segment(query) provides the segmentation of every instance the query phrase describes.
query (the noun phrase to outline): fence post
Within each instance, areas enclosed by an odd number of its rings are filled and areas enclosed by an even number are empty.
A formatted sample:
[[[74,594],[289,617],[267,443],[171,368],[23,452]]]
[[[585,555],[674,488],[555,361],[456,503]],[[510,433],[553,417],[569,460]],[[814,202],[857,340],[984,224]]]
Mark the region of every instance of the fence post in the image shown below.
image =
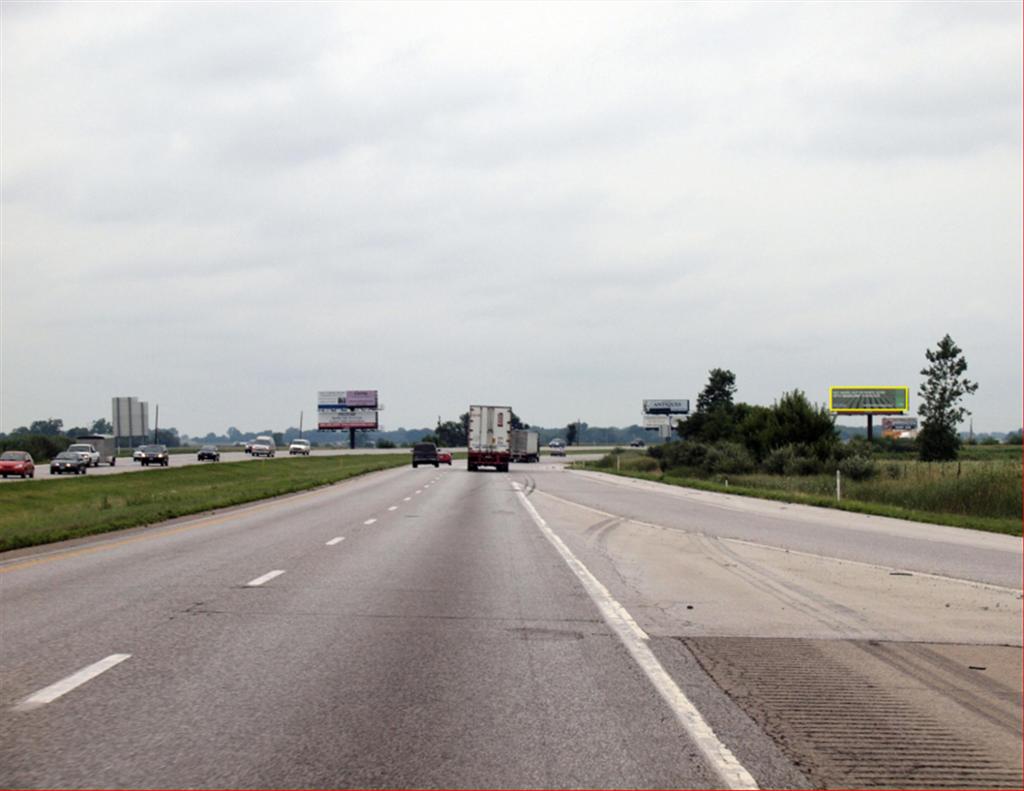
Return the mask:
[[[836,499],[838,503],[841,499],[841,474],[839,469],[837,467],[836,474]]]

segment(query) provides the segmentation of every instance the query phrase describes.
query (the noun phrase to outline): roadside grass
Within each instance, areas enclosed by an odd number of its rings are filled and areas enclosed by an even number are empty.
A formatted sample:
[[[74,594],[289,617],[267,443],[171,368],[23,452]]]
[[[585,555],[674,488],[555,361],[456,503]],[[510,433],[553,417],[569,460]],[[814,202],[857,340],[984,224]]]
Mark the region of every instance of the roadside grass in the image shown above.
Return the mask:
[[[796,476],[760,474],[721,474],[706,476],[694,470],[674,469],[661,473],[654,458],[623,452],[581,467],[696,489],[839,509],[854,512],[975,529],[1020,536],[1022,532],[1022,468],[1018,458],[1008,461],[966,461],[942,463],[885,460],[878,462],[879,473],[871,479],[858,481],[843,477],[840,500],[836,500],[835,474]]]
[[[296,458],[202,465],[156,470],[146,473],[87,477],[68,480],[39,480],[0,487],[0,551],[47,543],[155,523],[173,518],[315,488],[367,473],[408,464],[408,454],[396,454]]]

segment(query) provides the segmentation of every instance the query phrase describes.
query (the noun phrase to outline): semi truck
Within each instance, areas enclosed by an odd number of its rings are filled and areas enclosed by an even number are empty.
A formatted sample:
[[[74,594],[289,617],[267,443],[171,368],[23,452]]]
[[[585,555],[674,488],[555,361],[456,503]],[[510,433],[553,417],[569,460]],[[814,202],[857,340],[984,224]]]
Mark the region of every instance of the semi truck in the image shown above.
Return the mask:
[[[523,429],[513,429],[510,433],[510,458],[512,462],[539,462],[540,458],[539,443],[539,432]]]
[[[511,406],[470,405],[469,410],[468,441],[468,471],[476,471],[481,467],[493,467],[500,472],[508,472],[510,458]]]

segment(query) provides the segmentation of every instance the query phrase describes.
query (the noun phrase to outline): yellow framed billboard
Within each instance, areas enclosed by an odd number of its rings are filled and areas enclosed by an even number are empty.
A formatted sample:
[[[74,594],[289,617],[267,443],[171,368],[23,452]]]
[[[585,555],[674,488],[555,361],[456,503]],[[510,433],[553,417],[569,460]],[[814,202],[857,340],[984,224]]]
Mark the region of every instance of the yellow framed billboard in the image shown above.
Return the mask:
[[[904,386],[831,386],[829,390],[829,411],[838,414],[903,414],[909,411],[909,388]]]

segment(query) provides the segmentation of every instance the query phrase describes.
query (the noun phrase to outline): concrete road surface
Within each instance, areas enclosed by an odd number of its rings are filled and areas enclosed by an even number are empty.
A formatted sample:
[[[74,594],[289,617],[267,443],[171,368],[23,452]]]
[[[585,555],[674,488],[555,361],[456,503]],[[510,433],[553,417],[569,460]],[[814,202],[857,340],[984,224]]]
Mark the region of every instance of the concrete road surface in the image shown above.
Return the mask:
[[[1021,544],[1009,537],[673,489],[567,470],[548,460],[501,473],[398,468],[311,492],[85,541],[8,553],[1,557],[0,785],[4,787],[911,787],[1021,787]]]

